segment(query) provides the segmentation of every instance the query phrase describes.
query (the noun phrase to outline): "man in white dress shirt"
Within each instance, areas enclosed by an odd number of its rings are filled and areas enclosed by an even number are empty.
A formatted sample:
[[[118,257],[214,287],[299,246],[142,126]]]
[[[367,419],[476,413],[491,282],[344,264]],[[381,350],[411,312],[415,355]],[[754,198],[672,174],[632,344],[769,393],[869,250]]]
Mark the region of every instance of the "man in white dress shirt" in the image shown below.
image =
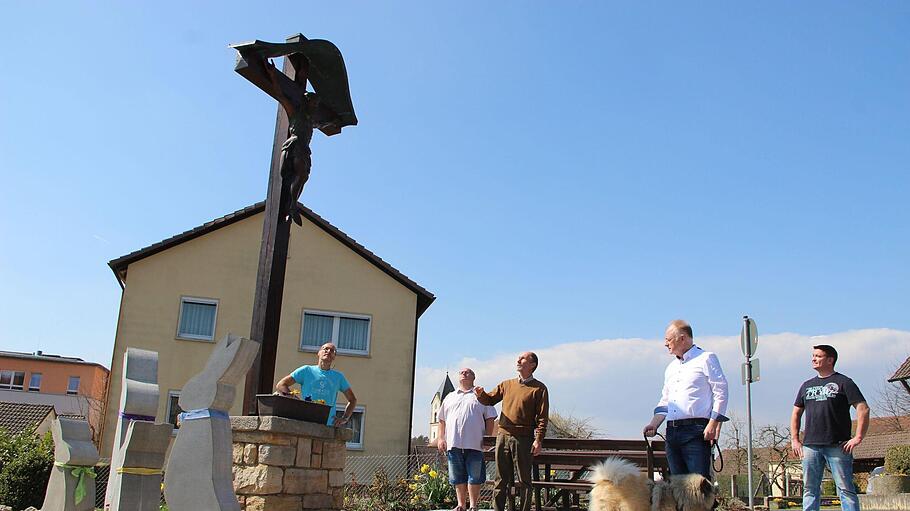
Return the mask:
[[[683,320],[673,320],[667,329],[665,335],[665,346],[675,358],[666,368],[661,399],[655,409],[653,418],[644,428],[644,435],[649,437],[655,435],[660,424],[666,419],[666,451],[671,475],[697,473],[711,479],[711,445],[718,440],[722,422],[729,420],[724,415],[728,399],[727,382],[716,355],[694,345],[691,326]]]
[[[480,404],[474,392],[475,373],[469,368],[464,368],[459,371],[459,387],[445,397],[438,413],[439,429],[438,450],[447,454],[449,473],[449,481],[456,489],[457,506],[454,511],[476,510],[480,495],[480,490],[486,479],[485,463],[483,459],[482,443],[484,434],[492,434],[493,424],[496,412],[493,407]]]

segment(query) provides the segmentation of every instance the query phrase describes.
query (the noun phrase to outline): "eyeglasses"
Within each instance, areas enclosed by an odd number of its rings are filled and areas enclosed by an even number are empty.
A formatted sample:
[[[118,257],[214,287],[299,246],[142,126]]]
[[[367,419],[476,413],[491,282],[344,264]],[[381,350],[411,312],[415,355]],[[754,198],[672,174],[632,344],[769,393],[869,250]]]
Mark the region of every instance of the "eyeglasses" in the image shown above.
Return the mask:
[[[473,371],[467,370],[463,370],[458,372],[460,373],[458,374],[473,375],[474,375]]]

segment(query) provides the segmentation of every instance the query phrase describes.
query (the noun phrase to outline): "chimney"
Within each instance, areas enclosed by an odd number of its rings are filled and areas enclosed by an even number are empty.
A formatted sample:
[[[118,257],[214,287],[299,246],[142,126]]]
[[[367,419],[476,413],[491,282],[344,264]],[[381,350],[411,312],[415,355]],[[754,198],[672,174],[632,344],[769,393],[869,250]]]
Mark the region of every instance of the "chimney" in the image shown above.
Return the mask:
[[[43,352],[41,350],[37,350],[35,354],[37,356],[42,356]]]

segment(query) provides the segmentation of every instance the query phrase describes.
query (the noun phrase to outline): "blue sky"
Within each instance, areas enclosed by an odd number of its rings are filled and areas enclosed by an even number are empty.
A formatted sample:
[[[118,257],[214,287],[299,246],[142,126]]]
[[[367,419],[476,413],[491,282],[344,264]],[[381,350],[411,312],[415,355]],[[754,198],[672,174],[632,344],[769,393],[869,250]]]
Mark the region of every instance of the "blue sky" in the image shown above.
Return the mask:
[[[6,2],[0,20],[0,173],[0,283],[0,348],[21,351],[43,349],[109,364],[120,292],[106,261],[260,200],[264,197],[276,103],[233,72],[231,43],[253,39],[278,40],[297,32],[334,41],[345,55],[359,125],[335,137],[314,136],[314,170],[303,196],[304,203],[439,296],[420,322],[419,366],[454,367],[464,357],[493,358],[525,349],[609,338],[658,338],[669,318],[688,317],[699,335],[735,336],[743,313],[756,317],[763,332],[814,335],[868,328],[909,330],[908,205],[910,150],[910,4],[899,2],[706,3],[517,2],[214,3]]]

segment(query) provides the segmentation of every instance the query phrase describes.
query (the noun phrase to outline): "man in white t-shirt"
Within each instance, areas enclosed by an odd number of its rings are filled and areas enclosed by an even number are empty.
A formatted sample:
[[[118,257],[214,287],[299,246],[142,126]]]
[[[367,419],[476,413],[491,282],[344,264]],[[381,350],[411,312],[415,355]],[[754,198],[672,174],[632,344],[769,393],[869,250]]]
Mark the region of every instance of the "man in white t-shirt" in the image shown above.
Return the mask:
[[[497,411],[491,406],[486,406],[479,403],[474,392],[475,373],[469,368],[464,368],[459,371],[459,387],[445,397],[438,413],[439,429],[438,450],[447,454],[449,473],[449,482],[455,486],[458,505],[454,511],[465,511],[466,499],[470,504],[469,510],[476,510],[481,488],[486,479],[482,447],[483,436],[492,434],[493,422]]]

